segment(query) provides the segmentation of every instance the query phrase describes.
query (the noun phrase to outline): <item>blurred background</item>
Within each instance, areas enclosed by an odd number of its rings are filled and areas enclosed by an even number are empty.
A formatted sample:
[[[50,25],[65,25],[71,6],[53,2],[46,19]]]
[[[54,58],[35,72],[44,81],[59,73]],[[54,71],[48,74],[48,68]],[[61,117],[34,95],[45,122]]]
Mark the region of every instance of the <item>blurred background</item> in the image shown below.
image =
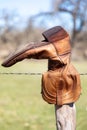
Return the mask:
[[[41,41],[43,39],[42,32],[54,26],[61,26],[66,29],[69,34],[71,39],[72,53],[72,61],[77,70],[81,74],[87,73],[87,1],[85,0],[28,0],[0,0],[0,63],[11,53],[17,49],[21,46],[27,44],[32,41],[37,42]],[[29,75],[5,74],[8,73],[24,73],[28,72],[35,73],[41,72],[40,73],[47,71],[47,60],[36,61],[38,60],[25,60],[9,68],[5,68],[0,65],[0,130],[56,130],[55,115],[54,105],[50,105],[43,101],[40,94],[41,90],[41,75]],[[87,130],[87,75],[81,75],[82,93],[79,100],[76,102],[77,116],[77,130]]]
[[[0,0],[0,58],[5,58],[8,54],[8,53],[12,51],[16,48],[21,44],[25,44],[31,41],[39,41],[43,38],[42,37],[41,33],[47,29],[51,28],[51,27],[59,25],[60,26],[64,27],[70,35],[71,39],[71,43],[73,51],[72,56],[74,60],[78,60],[87,59],[87,36],[86,38],[87,32],[87,4],[86,0],[46,0],[48,1],[40,0],[31,0],[33,1],[27,0],[18,0],[20,1],[15,0],[14,2],[10,0]]]

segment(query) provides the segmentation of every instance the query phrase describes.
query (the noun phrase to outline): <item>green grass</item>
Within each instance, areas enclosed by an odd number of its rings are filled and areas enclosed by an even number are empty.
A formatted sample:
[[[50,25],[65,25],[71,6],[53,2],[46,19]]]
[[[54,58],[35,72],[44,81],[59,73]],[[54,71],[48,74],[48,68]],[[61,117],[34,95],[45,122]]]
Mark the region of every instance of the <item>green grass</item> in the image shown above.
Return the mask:
[[[41,77],[39,74],[38,76],[34,75],[0,75],[0,130],[56,130],[55,122],[55,118],[54,105],[50,105],[43,101],[43,100],[40,93],[41,89]],[[76,104],[77,110],[77,130],[86,130],[87,128],[87,83],[87,76],[81,76],[82,88],[83,92],[80,98]],[[5,68],[1,66],[0,67],[0,72],[42,72],[42,73],[47,70],[47,62],[45,61],[41,61],[41,63],[36,61],[31,61],[23,61],[9,68]],[[74,64],[80,73],[85,72],[87,72],[87,66],[86,68],[87,62],[81,63],[74,62]]]

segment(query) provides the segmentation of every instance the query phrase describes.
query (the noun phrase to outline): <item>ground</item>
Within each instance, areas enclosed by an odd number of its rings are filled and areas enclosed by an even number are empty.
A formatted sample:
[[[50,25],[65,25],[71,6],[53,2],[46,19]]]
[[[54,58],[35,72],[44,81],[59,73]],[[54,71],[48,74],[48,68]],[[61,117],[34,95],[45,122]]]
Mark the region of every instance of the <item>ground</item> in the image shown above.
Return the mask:
[[[55,118],[54,105],[50,105],[48,104],[44,101],[43,100],[40,93],[41,91],[41,75],[0,75],[0,130],[45,130],[56,130],[55,122]],[[82,90],[82,95],[81,95],[79,100],[76,102],[77,114],[77,130],[86,130],[87,128],[87,83],[87,75],[85,76],[81,76]],[[9,68],[5,68],[1,66],[0,67],[0,72],[40,72],[42,73],[47,70],[47,61],[43,60],[45,61],[37,62],[35,59],[34,61],[30,60],[27,61],[25,60]],[[80,73],[86,73],[87,71],[87,62],[72,62]]]

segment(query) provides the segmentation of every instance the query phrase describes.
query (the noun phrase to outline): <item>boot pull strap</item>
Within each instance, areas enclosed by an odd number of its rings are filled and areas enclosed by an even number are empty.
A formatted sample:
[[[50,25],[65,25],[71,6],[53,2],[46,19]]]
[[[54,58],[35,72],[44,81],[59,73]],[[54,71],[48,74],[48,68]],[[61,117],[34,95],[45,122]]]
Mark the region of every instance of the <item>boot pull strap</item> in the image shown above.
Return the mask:
[[[56,26],[52,28],[48,30],[47,30],[41,34],[44,36],[45,40],[52,43],[63,39],[67,37],[68,36],[69,36],[67,32],[60,26]]]

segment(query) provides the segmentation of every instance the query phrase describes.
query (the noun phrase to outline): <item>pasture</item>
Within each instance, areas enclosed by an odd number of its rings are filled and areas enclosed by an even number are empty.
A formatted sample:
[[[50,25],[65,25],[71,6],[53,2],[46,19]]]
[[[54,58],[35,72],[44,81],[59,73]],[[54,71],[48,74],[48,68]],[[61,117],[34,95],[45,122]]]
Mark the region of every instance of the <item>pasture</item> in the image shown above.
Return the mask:
[[[54,105],[50,105],[43,101],[43,100],[40,93],[41,91],[41,75],[0,75],[0,130],[56,130],[55,123],[55,116]],[[80,98],[76,103],[77,113],[77,130],[87,130],[87,76],[81,76],[82,88],[82,94]],[[24,61],[20,62],[9,68],[5,68],[1,66],[0,67],[0,72],[40,72],[42,73],[47,70],[47,61],[44,61],[46,60],[40,62],[35,60]],[[87,72],[87,62],[74,62],[74,64],[77,69],[80,73],[85,72],[83,73]]]

